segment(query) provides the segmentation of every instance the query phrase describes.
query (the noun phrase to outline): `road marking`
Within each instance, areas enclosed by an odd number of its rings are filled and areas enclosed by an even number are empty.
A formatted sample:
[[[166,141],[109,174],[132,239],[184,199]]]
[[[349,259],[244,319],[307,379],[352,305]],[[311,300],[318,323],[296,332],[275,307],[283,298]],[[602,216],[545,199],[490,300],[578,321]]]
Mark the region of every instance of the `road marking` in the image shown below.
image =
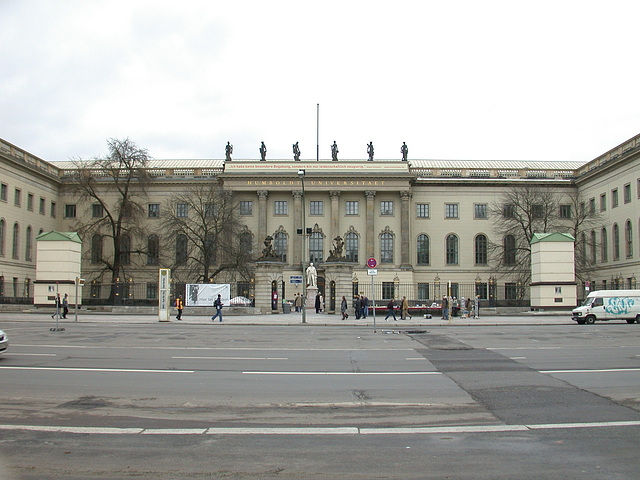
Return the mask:
[[[57,354],[53,354],[33,353],[19,353],[11,352],[11,356],[46,356],[53,357],[57,356]]]
[[[192,370],[175,370],[141,369],[127,369],[105,368],[86,368],[64,367],[38,367],[16,366],[0,366],[0,369],[11,370],[30,370],[53,371],[76,371],[89,372],[118,373],[196,373]]]
[[[418,361],[423,360],[421,361],[426,361],[426,358],[422,357],[418,357],[412,358],[414,357],[410,357],[405,359],[407,361]]]
[[[129,427],[120,428],[34,425],[18,425],[0,424],[0,430],[11,431],[21,430],[37,432],[42,432],[103,435],[234,435],[407,435],[481,433],[521,432],[554,429],[611,428],[640,427],[640,421],[612,421],[608,422],[596,422],[555,424],[493,425],[457,425],[422,427],[383,427],[379,428],[365,427],[238,427],[209,427],[178,429],[174,428],[164,429],[159,428]]]
[[[388,375],[392,376],[407,375],[442,375],[442,372],[432,371],[434,372],[311,372],[289,371],[291,372],[283,371],[243,371],[242,374],[255,375],[321,375],[325,376],[358,375]]]
[[[550,374],[557,373],[597,373],[620,372],[631,372],[640,371],[640,368],[616,368],[612,369],[585,369],[563,370],[541,370],[540,373]]]
[[[216,356],[173,356],[172,359],[200,359],[223,360],[288,360],[288,357],[238,357]]]
[[[253,347],[180,347],[162,346],[162,350],[179,350],[226,351],[322,351],[387,351],[398,352],[407,351],[414,352],[413,348],[362,348],[313,348],[265,347],[261,348]],[[130,350],[135,349],[139,350],[142,349],[157,350],[158,346],[100,346],[78,345],[63,345],[41,344],[15,344],[11,343],[12,347],[58,348],[87,349],[97,350],[98,349],[125,349]]]
[[[522,360],[527,358],[528,357],[521,356],[519,357],[509,357],[510,359],[515,360]]]

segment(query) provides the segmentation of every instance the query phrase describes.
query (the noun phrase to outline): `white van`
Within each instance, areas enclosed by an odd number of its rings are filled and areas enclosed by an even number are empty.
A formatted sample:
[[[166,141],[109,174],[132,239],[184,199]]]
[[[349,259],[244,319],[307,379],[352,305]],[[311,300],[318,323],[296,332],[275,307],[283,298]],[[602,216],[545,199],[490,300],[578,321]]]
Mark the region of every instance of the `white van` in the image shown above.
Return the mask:
[[[640,290],[602,290],[591,292],[580,307],[572,310],[572,319],[580,324],[592,324],[597,320],[625,320],[630,324],[635,322],[640,323]]]

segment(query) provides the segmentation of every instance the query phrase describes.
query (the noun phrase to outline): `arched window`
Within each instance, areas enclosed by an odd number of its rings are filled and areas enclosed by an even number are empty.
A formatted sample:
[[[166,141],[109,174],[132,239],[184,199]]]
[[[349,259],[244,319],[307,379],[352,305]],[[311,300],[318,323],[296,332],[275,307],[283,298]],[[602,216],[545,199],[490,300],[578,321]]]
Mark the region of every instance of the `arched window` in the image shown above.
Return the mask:
[[[453,234],[449,234],[446,238],[446,265],[457,265],[459,256],[459,243],[457,235]]]
[[[147,265],[158,265],[159,261],[159,239],[158,235],[153,234],[148,236],[147,255]]]
[[[394,238],[392,233],[386,232],[380,235],[380,251],[381,263],[394,263]]]
[[[478,234],[475,239],[475,261],[476,265],[486,265],[488,256],[487,255],[487,237],[483,234]]]
[[[0,256],[4,256],[5,236],[5,221],[4,219],[0,219]]]
[[[632,225],[630,220],[627,220],[625,227],[625,250],[626,258],[633,258],[633,242]]]
[[[309,261],[318,264],[322,262],[323,258],[323,237],[322,233],[318,231],[314,231],[310,236],[309,241]]]
[[[274,236],[274,252],[278,257],[281,262],[287,262],[287,258],[288,240],[286,233],[282,232],[277,232]]]
[[[178,234],[176,237],[176,259],[175,263],[178,265],[183,265],[187,263],[188,254],[188,250],[187,245],[188,247],[187,239],[186,235],[182,234]]]
[[[32,261],[32,227],[28,226],[26,231],[25,242],[25,260],[28,261]]]
[[[615,261],[619,260],[620,254],[620,246],[619,227],[617,223],[613,225],[613,260]]]
[[[216,238],[214,233],[206,233],[204,241],[205,241],[204,250],[204,261],[206,265],[212,265],[216,263],[217,259],[217,253]]]
[[[608,262],[608,235],[607,230],[606,228],[602,228],[601,233],[601,260],[604,264],[604,262]]]
[[[91,263],[96,264],[100,263],[102,258],[102,250],[103,242],[101,234],[93,234],[91,242]]]
[[[420,265],[428,265],[430,262],[430,250],[429,237],[425,234],[420,234],[417,239],[417,263]]]
[[[129,265],[131,260],[131,237],[127,234],[122,234],[120,240],[120,259],[122,265]]]
[[[18,259],[19,257],[19,227],[18,222],[14,223],[13,232],[12,257],[14,259]]]
[[[359,244],[359,240],[358,235],[354,232],[350,232],[345,235],[345,256],[347,261],[352,262],[358,262]]]
[[[504,265],[514,265],[516,262],[516,243],[514,235],[508,235],[504,237],[503,243]]]
[[[591,246],[590,244],[591,252],[591,262],[595,264],[597,261],[597,256],[596,251],[597,253],[597,246],[596,233],[593,229],[591,232]]]
[[[240,247],[242,252],[248,256],[251,256],[253,252],[253,236],[250,231],[246,231],[240,234]]]

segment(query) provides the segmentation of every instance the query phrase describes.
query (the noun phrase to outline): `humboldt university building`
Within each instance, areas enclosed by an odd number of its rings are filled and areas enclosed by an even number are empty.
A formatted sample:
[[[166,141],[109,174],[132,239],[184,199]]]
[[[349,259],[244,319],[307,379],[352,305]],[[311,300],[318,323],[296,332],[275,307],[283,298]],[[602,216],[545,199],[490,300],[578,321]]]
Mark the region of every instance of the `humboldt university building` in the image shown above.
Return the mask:
[[[127,239],[129,250],[143,252],[128,261],[117,291],[118,301],[126,305],[158,305],[158,268],[172,268],[174,291],[179,293],[186,283],[198,283],[176,267],[177,244],[163,244],[162,220],[169,197],[194,185],[214,182],[232,193],[253,257],[247,273],[226,272],[213,281],[231,284],[231,296],[245,297],[263,313],[282,311],[283,302],[303,293],[304,269],[312,261],[317,269],[317,292],[323,296],[327,312],[339,311],[342,295],[349,299],[362,292],[380,303],[405,296],[415,305],[428,305],[445,294],[461,297],[479,296],[484,306],[528,306],[529,286],[508,265],[508,261],[492,263],[492,245],[504,246],[506,256],[512,240],[500,230],[500,215],[508,215],[508,204],[500,212],[495,206],[521,185],[541,187],[559,197],[557,217],[570,221],[585,211],[598,215],[598,223],[573,232],[585,250],[579,253],[589,260],[592,268],[575,277],[580,300],[588,289],[635,288],[640,264],[640,134],[592,160],[572,162],[435,160],[410,158],[341,160],[248,159],[150,160],[147,166],[150,179],[144,202],[144,237]],[[49,162],[0,138],[0,303],[33,303],[38,235],[53,231],[74,232],[80,222],[88,222],[97,210],[81,202],[68,187],[75,179],[73,162]],[[106,303],[113,286],[95,261],[96,249],[107,258],[110,247],[94,237],[82,239],[84,287],[81,294],[86,305]],[[376,259],[375,276],[366,264],[370,258]],[[581,198],[577,206],[568,199]]]

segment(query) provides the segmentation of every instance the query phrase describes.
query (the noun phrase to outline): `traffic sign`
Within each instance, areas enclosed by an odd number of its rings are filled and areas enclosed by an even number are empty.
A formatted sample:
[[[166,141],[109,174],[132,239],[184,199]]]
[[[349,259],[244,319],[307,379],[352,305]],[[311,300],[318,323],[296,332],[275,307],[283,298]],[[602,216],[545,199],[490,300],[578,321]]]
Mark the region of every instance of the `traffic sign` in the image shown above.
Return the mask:
[[[377,275],[377,269],[368,269],[368,274],[369,276],[373,276]]]
[[[375,258],[371,257],[372,258],[369,258],[367,262],[367,266],[371,269],[373,269],[377,266],[377,262]]]

